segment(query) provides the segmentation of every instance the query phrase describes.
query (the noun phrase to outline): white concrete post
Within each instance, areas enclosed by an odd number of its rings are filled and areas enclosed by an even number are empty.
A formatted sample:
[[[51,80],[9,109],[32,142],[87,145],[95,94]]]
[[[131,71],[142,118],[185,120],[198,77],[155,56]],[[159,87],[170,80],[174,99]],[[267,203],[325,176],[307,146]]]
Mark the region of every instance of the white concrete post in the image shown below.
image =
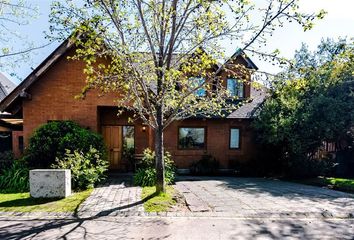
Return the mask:
[[[35,169],[30,171],[29,175],[30,185],[30,193],[32,197],[37,198],[47,198],[66,197],[71,195],[71,170],[67,169]]]

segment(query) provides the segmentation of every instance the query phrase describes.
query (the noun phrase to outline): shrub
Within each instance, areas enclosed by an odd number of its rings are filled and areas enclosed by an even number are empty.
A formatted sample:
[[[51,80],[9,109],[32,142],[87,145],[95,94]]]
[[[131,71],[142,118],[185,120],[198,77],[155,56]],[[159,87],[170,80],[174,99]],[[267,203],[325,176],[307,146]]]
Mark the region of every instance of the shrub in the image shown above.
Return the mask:
[[[16,160],[8,167],[3,169],[0,176],[0,189],[4,189],[6,191],[17,191],[24,192],[29,190],[29,170],[26,164],[23,160]]]
[[[203,155],[201,159],[197,162],[191,165],[190,170],[191,174],[198,175],[213,175],[217,173],[219,166],[218,160],[210,155]]]
[[[43,168],[48,168],[54,163],[56,158],[63,159],[67,149],[72,151],[77,150],[84,154],[88,152],[91,146],[96,149],[97,149],[98,153],[102,159],[106,159],[106,149],[104,143],[103,138],[99,135],[81,127],[72,121],[52,121],[38,128],[30,138],[28,148],[26,152],[25,158],[30,167]]]
[[[12,151],[6,151],[4,152],[0,152],[0,175],[3,168],[4,169],[8,168],[13,164],[14,160],[15,159]]]
[[[334,170],[335,166],[333,159],[329,158],[317,159],[295,158],[291,158],[291,160],[287,161],[285,166],[284,167],[284,174],[286,177],[293,178],[308,178],[320,176],[324,176],[333,175],[331,174]]]
[[[91,147],[88,152],[84,153],[81,151],[76,150],[73,152],[70,150],[66,150],[65,156],[61,159],[57,158],[56,163],[52,165],[52,168],[66,169],[70,169],[71,173],[73,189],[78,190],[83,190],[94,187],[94,185],[105,178],[105,173],[108,168],[108,162],[106,159],[102,159],[100,154],[95,148]]]
[[[134,169],[135,157],[135,148],[133,147],[129,147],[127,143],[125,142],[124,141],[123,146],[122,158],[126,160],[129,164],[127,170],[132,171],[136,169]]]
[[[147,148],[148,149],[145,149],[143,153],[144,155],[140,164],[139,163],[139,167],[134,175],[134,181],[135,185],[146,186],[153,186],[156,184],[156,180],[155,157],[155,152]],[[171,184],[174,182],[176,169],[170,153],[166,151],[164,154],[165,172],[165,183],[167,184]]]

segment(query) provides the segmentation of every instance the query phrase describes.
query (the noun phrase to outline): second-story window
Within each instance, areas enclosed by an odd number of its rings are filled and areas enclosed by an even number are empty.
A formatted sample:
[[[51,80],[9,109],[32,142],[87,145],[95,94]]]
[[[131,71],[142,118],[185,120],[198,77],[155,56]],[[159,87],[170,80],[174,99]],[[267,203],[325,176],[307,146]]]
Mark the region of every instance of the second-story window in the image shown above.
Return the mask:
[[[227,89],[232,97],[236,97],[243,98],[244,96],[243,82],[244,81],[233,78],[228,78],[227,81]]]
[[[205,82],[205,78],[203,77],[190,77],[189,80],[191,89],[196,88],[198,88],[198,89],[195,90],[195,95],[202,97],[206,96]],[[199,86],[199,88],[197,87]]]

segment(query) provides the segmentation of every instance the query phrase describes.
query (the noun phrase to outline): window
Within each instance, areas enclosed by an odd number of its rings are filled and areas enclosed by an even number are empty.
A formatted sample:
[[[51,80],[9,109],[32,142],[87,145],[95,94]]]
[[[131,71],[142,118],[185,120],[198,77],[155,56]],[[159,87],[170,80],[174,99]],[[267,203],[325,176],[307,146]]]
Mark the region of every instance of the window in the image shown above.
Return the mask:
[[[135,130],[134,126],[129,126],[127,125],[122,127],[123,133],[123,148],[126,150],[134,149],[134,130]]]
[[[191,83],[190,87],[193,88],[195,88],[203,84],[204,84],[204,85],[197,89],[195,92],[196,95],[202,97],[206,96],[205,82],[205,78],[203,77],[193,77],[189,78],[190,83]]]
[[[206,145],[205,142],[205,129],[204,127],[198,128],[191,128],[181,127],[183,128],[179,128],[178,147],[181,149],[204,149]]]
[[[241,80],[233,79],[235,78],[231,78],[227,79],[227,89],[232,97],[237,97],[242,98],[244,97],[243,90],[243,82]]]
[[[12,150],[12,133],[10,132],[0,132],[0,153],[3,152],[4,152]]]
[[[237,128],[231,128],[230,131],[230,149],[239,149],[240,147],[240,130]]]
[[[125,161],[132,162],[134,161],[135,148],[134,135],[135,130],[134,126],[123,126],[122,129],[123,145],[123,149],[122,156]]]
[[[24,150],[24,140],[23,136],[19,136],[18,139],[18,145],[20,153],[23,154]]]

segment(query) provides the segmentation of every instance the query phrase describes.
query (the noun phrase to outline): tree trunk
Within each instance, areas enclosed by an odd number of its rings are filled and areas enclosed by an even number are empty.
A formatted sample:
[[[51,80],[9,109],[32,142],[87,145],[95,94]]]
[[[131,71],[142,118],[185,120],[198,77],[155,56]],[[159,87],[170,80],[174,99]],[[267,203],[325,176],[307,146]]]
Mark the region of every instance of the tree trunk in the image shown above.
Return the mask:
[[[157,194],[163,192],[165,192],[165,179],[164,158],[163,134],[162,115],[162,109],[157,109],[157,119],[158,125],[156,129],[155,130],[155,142],[156,172],[156,192]]]

